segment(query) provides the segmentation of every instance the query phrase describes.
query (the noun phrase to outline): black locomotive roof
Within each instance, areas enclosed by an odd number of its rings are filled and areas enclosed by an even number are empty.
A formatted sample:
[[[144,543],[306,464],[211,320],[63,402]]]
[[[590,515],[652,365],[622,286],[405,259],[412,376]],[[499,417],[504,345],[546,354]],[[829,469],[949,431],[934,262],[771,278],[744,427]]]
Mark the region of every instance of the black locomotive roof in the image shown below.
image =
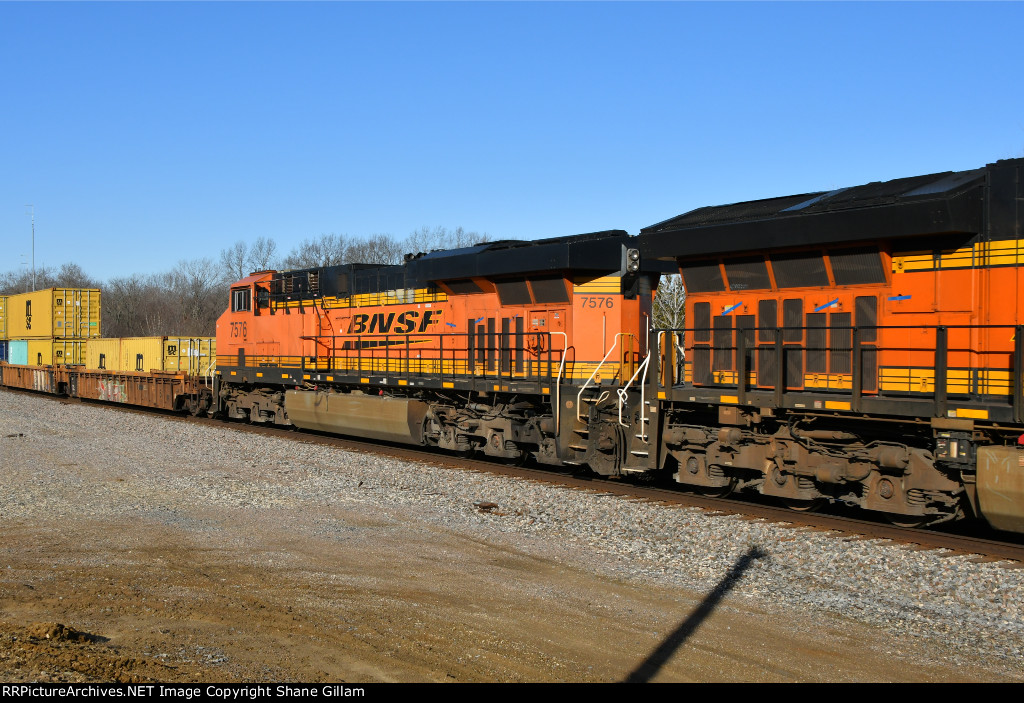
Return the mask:
[[[624,246],[635,246],[635,241],[624,230],[611,230],[600,232],[530,241],[514,240],[497,241],[460,249],[432,252],[407,261],[409,275],[423,281],[440,281],[470,278],[475,276],[484,277],[566,270],[583,271],[614,271],[619,269]]]
[[[347,264],[327,267],[317,267],[275,272],[271,284],[271,297],[284,300],[308,299],[326,296],[342,296],[418,287],[438,282],[480,277],[495,277],[565,271],[609,273],[619,271],[624,264],[627,247],[636,247],[636,239],[620,229],[533,241],[511,240],[485,243],[453,250],[440,250],[407,258],[406,263],[398,265]],[[641,273],[663,272],[664,263],[653,261],[641,262]]]
[[[988,209],[988,234],[998,238],[1020,236],[1021,218],[1012,202],[1024,191],[1020,172],[1024,171],[1024,159],[1002,161],[974,170],[938,173],[825,191],[699,208],[645,228],[639,234],[642,257],[664,259],[732,252],[874,240],[918,235],[985,232]]]

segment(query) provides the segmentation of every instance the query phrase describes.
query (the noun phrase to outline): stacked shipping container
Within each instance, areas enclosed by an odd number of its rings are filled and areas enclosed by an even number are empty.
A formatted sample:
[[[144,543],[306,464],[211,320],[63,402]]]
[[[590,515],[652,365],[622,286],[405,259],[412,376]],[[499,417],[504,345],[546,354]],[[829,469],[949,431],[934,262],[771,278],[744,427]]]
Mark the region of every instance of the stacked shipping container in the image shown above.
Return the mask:
[[[17,365],[84,365],[87,369],[123,372],[148,372],[186,373],[197,377],[212,374],[216,358],[216,337],[146,337],[100,338],[101,316],[100,291],[96,289],[51,288],[30,293],[0,297],[0,360]]]
[[[5,351],[8,363],[30,365],[80,365],[85,363],[87,339],[100,335],[100,291],[95,289],[51,288],[43,290],[0,298],[0,337],[8,340]]]
[[[96,289],[78,289],[52,288],[34,292],[9,296],[7,302],[7,334],[9,339],[38,339],[43,338],[84,339],[100,336],[100,291]]]

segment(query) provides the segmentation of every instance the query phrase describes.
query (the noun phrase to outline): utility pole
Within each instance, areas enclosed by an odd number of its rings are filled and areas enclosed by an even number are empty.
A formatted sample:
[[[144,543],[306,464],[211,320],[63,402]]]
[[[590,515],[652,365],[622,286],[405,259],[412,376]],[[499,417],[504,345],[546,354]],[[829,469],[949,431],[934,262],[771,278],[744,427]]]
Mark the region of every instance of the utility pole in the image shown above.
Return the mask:
[[[34,242],[35,238],[34,217],[34,205],[29,204],[25,206],[31,208],[31,221],[32,243],[32,287],[33,293],[36,289],[36,281],[35,258],[35,249]]]

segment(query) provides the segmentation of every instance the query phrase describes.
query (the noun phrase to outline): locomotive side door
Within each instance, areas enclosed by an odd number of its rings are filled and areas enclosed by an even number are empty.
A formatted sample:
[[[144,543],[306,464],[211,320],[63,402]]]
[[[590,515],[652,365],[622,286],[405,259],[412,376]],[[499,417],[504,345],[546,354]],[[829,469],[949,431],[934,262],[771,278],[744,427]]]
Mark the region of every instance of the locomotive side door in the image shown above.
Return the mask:
[[[537,358],[549,348],[549,338],[548,333],[551,331],[549,323],[549,312],[546,310],[530,310],[527,320],[527,327],[526,348],[529,354],[535,359]]]
[[[549,375],[547,367],[541,368],[540,362],[552,361],[557,364],[557,359],[552,356],[552,352],[561,350],[564,344],[562,339],[555,337],[554,333],[564,332],[566,312],[562,310],[530,310],[526,322],[526,336],[525,343],[528,362],[537,362],[536,373]]]

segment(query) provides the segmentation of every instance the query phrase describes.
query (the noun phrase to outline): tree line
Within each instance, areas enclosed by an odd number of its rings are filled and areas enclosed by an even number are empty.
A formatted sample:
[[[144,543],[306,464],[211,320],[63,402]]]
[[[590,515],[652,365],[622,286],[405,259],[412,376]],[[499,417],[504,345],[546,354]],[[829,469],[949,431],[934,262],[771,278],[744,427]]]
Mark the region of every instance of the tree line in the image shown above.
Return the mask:
[[[203,258],[180,261],[168,271],[152,274],[134,274],[112,278],[104,282],[90,277],[77,263],[65,263],[58,267],[41,267],[36,270],[35,288],[99,288],[102,292],[102,334],[106,337],[146,336],[214,336],[217,320],[227,306],[227,286],[255,271],[298,269],[354,263],[389,265],[401,263],[406,254],[464,247],[490,241],[488,234],[456,229],[422,227],[401,240],[385,233],[356,238],[332,233],[306,239],[285,255],[280,254],[273,238],[259,237],[249,242],[240,240],[220,251],[219,259]],[[657,328],[680,328],[684,326],[683,311],[685,293],[680,276],[663,276],[654,302],[653,323]],[[0,296],[33,291],[32,273],[23,269],[0,274]]]
[[[279,255],[276,240],[262,236],[250,242],[241,240],[222,250],[218,259],[202,258],[180,261],[168,271],[151,274],[132,274],[103,281],[90,277],[77,263],[65,263],[57,267],[44,266],[36,269],[34,288],[99,288],[102,292],[102,333],[104,337],[149,336],[214,336],[217,320],[227,306],[227,285],[256,271],[273,269],[278,270],[359,263],[388,265],[401,263],[406,254],[461,247],[489,241],[488,234],[456,229],[423,227],[400,239],[384,233],[361,238],[330,233],[306,239],[285,255]],[[0,296],[33,291],[33,273],[22,269],[0,274]]]

